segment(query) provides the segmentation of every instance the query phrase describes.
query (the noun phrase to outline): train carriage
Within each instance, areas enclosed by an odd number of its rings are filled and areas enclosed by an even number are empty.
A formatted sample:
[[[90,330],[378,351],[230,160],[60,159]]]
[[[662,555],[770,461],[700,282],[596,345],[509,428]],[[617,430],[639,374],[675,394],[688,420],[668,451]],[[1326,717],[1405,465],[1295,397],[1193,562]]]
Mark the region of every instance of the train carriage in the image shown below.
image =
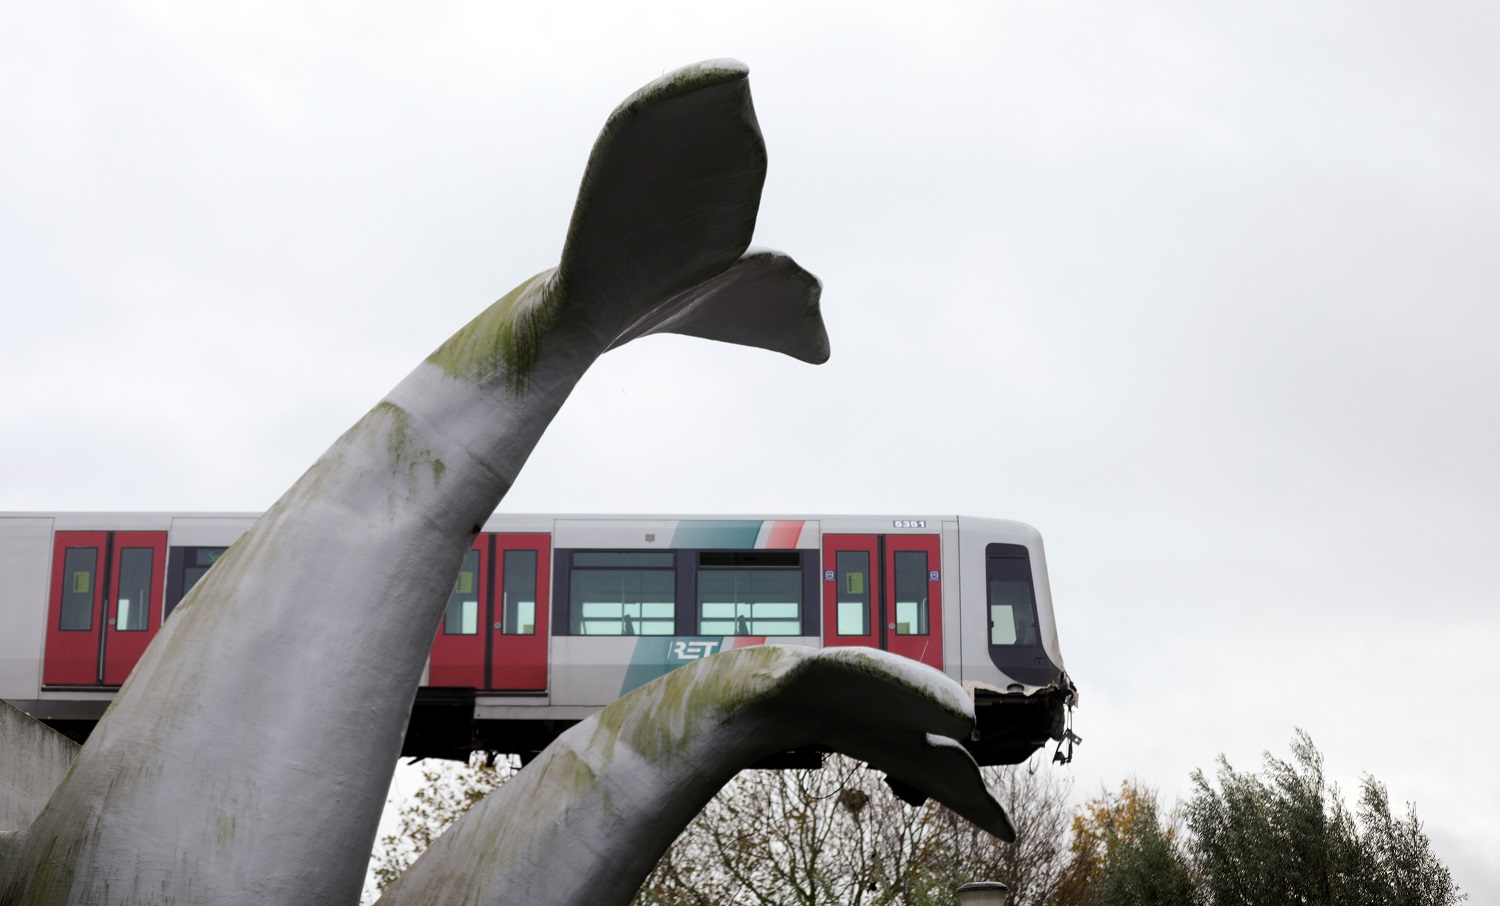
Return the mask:
[[[739,517],[504,515],[487,521],[461,568],[435,636],[402,754],[462,758],[475,748],[530,757],[568,727],[617,698],[678,666],[722,650],[766,643],[880,648],[926,664],[961,682],[974,698],[978,725],[968,745],[981,764],[1019,763],[1051,739],[1061,739],[1076,692],[1062,665],[1040,534],[1022,523],[969,517],[847,516]],[[161,625],[223,552],[254,522],[254,514],[0,513],[0,697],[76,738],[84,739]],[[327,563],[327,582],[340,582],[340,563]],[[817,753],[799,753],[787,763],[805,763]]]

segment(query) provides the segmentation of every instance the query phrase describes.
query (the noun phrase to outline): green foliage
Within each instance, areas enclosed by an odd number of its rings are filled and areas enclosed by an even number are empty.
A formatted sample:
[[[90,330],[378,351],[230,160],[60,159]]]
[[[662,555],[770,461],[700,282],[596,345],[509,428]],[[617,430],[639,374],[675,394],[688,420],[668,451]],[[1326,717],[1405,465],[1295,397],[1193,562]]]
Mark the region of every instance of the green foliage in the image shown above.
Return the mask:
[[[1365,848],[1370,853],[1371,875],[1366,882],[1370,891],[1378,894],[1383,902],[1405,906],[1444,906],[1464,898],[1453,883],[1450,871],[1435,855],[1410,802],[1404,820],[1392,818],[1386,787],[1366,775],[1362,783],[1359,813],[1365,832]]]
[[[1105,793],[1085,803],[1075,813],[1070,831],[1067,861],[1051,906],[1188,906],[1196,902],[1193,882],[1176,823],[1165,823],[1160,816],[1156,792],[1126,780],[1117,794]]]
[[[1092,906],[1192,906],[1196,901],[1195,886],[1184,855],[1176,842],[1173,830],[1160,822],[1154,800],[1145,803],[1125,832],[1109,839],[1101,878],[1087,900]]]
[[[1406,820],[1392,819],[1385,789],[1372,778],[1364,778],[1358,817],[1350,812],[1336,787],[1326,781],[1322,758],[1307,735],[1299,730],[1292,743],[1292,761],[1284,761],[1266,754],[1264,776],[1237,772],[1221,756],[1214,786],[1200,771],[1193,774],[1194,792],[1186,810],[1203,899],[1208,906],[1252,906],[1293,903],[1333,906],[1446,906],[1465,900],[1447,869],[1432,853],[1426,836],[1410,808]]]

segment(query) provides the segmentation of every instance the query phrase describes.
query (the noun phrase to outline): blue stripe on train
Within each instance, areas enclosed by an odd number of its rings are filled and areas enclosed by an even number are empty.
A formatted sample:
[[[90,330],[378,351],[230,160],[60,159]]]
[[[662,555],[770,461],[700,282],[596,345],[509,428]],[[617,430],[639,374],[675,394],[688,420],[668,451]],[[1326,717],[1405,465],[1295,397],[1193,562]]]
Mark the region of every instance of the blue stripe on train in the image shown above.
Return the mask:
[[[672,537],[671,546],[678,549],[734,549],[749,550],[754,549],[763,524],[762,520],[684,520],[679,522]]]
[[[725,649],[726,641],[725,637],[683,636],[643,636],[638,639],[619,694],[623,695],[681,666]]]

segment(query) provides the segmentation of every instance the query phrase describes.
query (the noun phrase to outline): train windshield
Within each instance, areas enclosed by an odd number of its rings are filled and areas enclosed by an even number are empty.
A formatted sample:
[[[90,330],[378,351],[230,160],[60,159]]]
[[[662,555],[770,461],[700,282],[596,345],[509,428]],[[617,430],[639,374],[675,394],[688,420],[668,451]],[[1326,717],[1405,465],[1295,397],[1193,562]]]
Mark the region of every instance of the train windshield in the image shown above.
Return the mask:
[[[991,659],[1008,677],[1028,685],[1046,685],[1054,681],[1060,670],[1051,663],[1042,646],[1029,553],[1023,545],[992,543],[986,547],[988,636]]]
[[[1034,595],[1028,559],[998,557],[991,560],[988,576],[988,600],[990,620],[990,643],[994,645],[1031,645],[1039,642],[1034,601]]]

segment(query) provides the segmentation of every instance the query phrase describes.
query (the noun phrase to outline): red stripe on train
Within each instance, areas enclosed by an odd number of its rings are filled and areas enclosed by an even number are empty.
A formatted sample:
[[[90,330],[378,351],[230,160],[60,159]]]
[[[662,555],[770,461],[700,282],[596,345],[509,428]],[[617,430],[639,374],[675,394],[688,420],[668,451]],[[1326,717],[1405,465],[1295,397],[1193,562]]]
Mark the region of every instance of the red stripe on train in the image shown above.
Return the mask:
[[[795,549],[806,521],[779,520],[772,523],[772,527],[767,540],[766,547],[770,549]]]

